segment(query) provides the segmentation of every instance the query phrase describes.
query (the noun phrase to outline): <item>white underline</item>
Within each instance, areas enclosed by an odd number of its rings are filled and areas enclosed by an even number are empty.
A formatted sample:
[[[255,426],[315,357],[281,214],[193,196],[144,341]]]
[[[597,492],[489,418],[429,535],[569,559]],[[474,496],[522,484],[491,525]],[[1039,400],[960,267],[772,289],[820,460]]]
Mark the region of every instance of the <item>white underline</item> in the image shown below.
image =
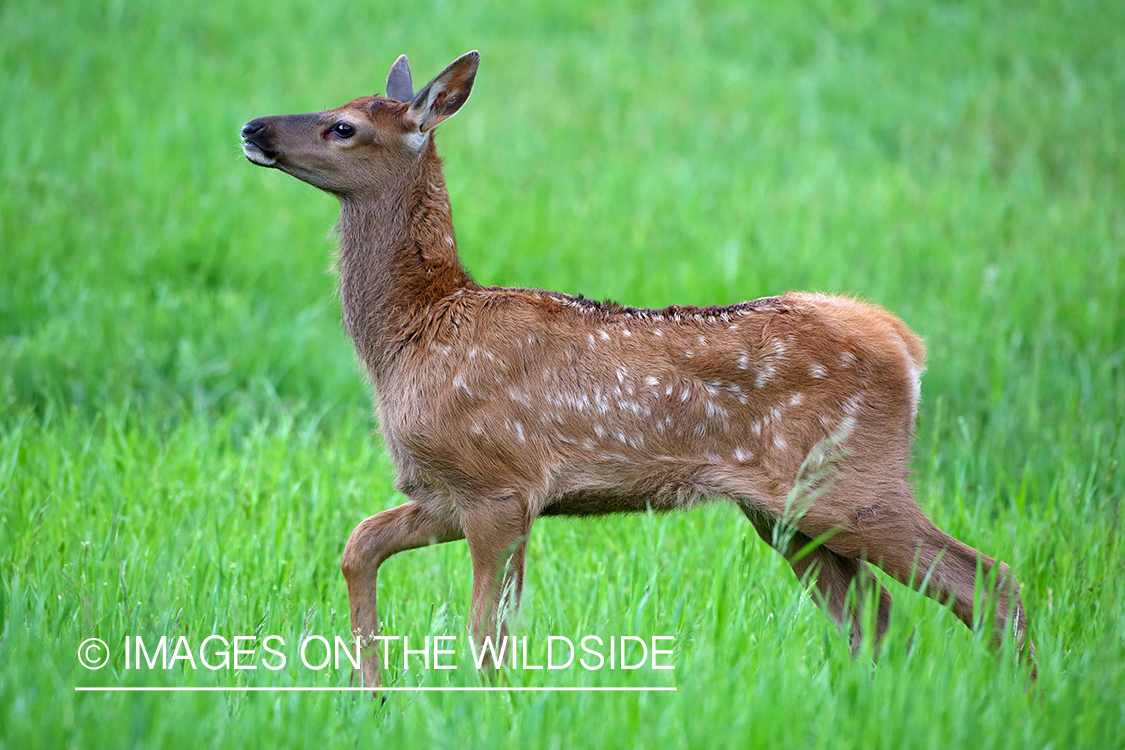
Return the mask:
[[[563,686],[528,687],[494,687],[490,686],[472,687],[431,686],[406,687],[398,686],[385,687],[323,686],[281,686],[277,687],[259,686],[188,686],[180,687],[170,686],[148,687],[116,686],[75,686],[75,692],[362,692],[546,692],[676,692],[678,687],[585,687]]]

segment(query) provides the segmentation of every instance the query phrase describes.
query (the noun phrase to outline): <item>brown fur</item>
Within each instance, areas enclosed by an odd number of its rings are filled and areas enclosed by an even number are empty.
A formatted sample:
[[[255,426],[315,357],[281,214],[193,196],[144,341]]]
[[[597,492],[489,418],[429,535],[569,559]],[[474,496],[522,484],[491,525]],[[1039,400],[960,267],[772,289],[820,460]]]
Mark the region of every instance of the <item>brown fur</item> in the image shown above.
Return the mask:
[[[995,637],[1010,627],[1023,647],[1026,621],[1015,578],[1007,568],[936,529],[912,500],[907,469],[925,347],[903,322],[877,306],[846,298],[796,292],[728,307],[635,309],[533,289],[482,288],[463,270],[457,255],[449,203],[430,128],[455,113],[468,96],[476,70],[475,52],[454,62],[409,104],[369,96],[328,112],[255,120],[243,130],[249,155],[331,192],[341,200],[339,274],[345,324],[375,386],[379,422],[396,469],[397,486],[411,501],[365,519],[350,536],[343,557],[355,632],[366,638],[377,633],[376,572],[383,560],[405,549],[466,537],[473,559],[472,631],[479,638],[504,629],[498,609],[502,589],[510,585],[518,602],[528,532],[536,517],[684,508],[710,498],[728,498],[740,507],[763,538],[790,558],[811,539],[830,533],[824,544],[792,564],[798,577],[810,576],[829,615],[859,638],[861,621],[845,597],[850,586],[878,587],[877,640],[886,628],[891,598],[870,573],[869,560],[910,586],[927,579],[927,594],[952,602],[955,613],[972,627],[976,568],[995,575]],[[377,685],[378,666],[373,650],[364,661],[364,684]],[[341,120],[354,125],[355,135],[339,139],[332,129]]]

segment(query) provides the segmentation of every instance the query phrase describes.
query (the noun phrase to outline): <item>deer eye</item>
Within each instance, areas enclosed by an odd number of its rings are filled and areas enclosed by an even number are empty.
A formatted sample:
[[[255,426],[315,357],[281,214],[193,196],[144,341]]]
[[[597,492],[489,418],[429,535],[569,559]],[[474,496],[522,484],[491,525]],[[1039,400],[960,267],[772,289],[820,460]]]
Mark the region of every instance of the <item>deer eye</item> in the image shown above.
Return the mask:
[[[353,136],[355,132],[355,127],[343,121],[337,123],[333,126],[333,130],[340,138],[349,138]]]

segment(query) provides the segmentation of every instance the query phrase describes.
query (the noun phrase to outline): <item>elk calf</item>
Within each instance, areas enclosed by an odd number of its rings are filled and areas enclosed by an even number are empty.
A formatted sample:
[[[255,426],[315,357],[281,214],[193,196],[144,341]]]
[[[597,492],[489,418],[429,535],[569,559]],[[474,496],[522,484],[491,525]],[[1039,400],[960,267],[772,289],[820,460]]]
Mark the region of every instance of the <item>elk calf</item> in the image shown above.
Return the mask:
[[[379,422],[407,503],[364,519],[353,532],[342,555],[354,632],[366,640],[377,634],[376,574],[384,560],[404,550],[466,538],[473,569],[471,620],[475,638],[504,631],[498,604],[505,589],[519,599],[530,527],[542,515],[579,515],[689,507],[708,498],[728,498],[744,512],[760,535],[790,559],[798,577],[811,576],[829,616],[859,638],[861,620],[846,595],[850,586],[877,591],[876,641],[887,626],[891,599],[867,565],[872,561],[897,579],[945,601],[972,627],[977,566],[997,584],[991,595],[996,640],[1007,630],[1031,654],[1017,581],[1006,566],[941,532],[912,500],[907,471],[925,352],[922,342],[902,322],[881,308],[844,298],[796,292],[725,307],[628,308],[540,290],[478,286],[460,265],[434,128],[459,110],[471,92],[479,55],[470,51],[415,94],[405,55],[391,69],[386,96],[363,97],[331,111],[256,119],[243,127],[244,154],[257,165],[276,168],[337,196],[341,204],[339,270],[344,322],[375,386]],[[364,685],[378,684],[376,649],[367,649],[362,671]],[[821,536],[825,541],[804,557],[794,554]]]

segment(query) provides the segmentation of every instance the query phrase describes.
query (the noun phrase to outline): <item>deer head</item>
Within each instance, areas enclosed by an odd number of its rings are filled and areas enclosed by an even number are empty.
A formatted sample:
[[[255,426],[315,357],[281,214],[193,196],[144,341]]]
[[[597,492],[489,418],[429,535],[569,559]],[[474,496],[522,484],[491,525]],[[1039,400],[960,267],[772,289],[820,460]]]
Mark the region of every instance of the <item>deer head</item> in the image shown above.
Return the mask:
[[[478,67],[479,52],[471,51],[459,57],[415,95],[406,56],[401,56],[392,67],[387,82],[387,95],[358,98],[336,109],[313,113],[263,117],[251,121],[242,128],[243,152],[250,161],[260,166],[276,168],[316,187],[340,197],[381,193],[431,148],[433,128],[459,111],[469,97]]]

